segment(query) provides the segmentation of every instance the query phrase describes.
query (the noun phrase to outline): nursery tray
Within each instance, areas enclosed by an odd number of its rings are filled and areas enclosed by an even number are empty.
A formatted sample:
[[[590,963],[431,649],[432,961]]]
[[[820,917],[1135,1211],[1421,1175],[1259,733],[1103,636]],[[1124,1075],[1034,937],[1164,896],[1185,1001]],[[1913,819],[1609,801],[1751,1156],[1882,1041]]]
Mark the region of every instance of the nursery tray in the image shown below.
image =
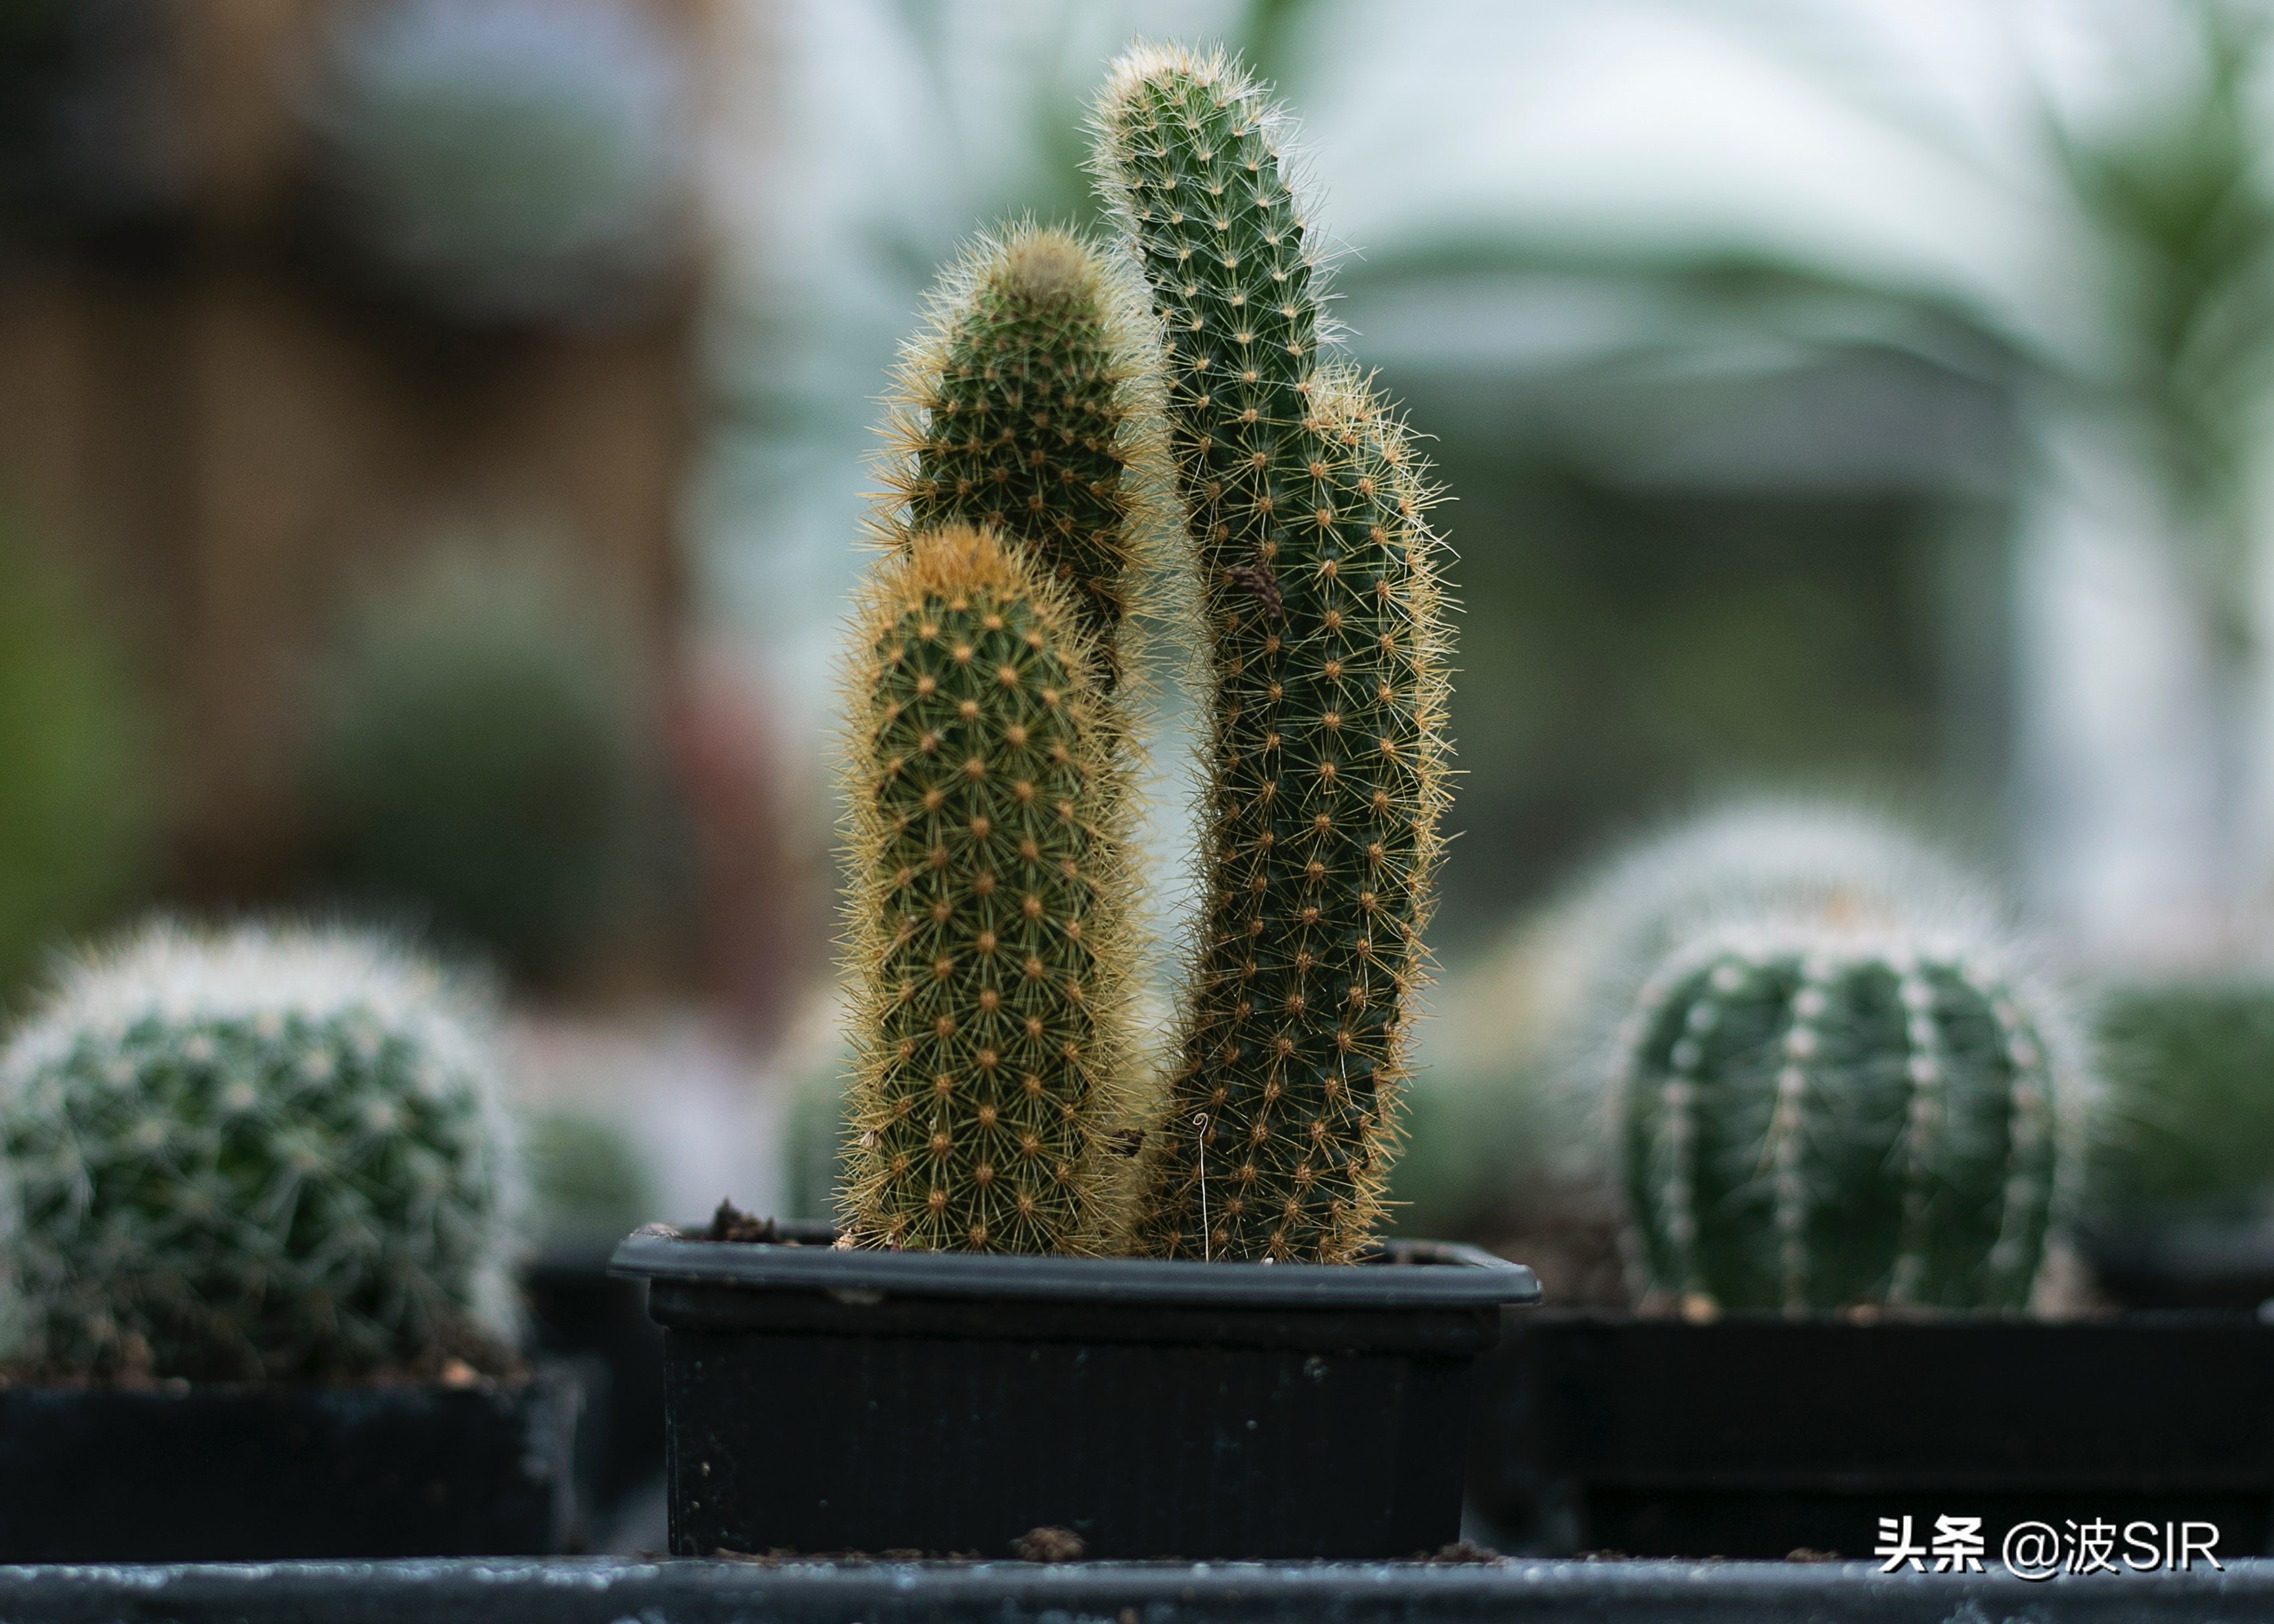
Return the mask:
[[[1091,1557],[1373,1557],[1431,1551],[1457,1537],[1473,1359],[1499,1340],[1502,1308],[1538,1299],[1532,1272],[1465,1246],[1396,1242],[1367,1264],[1342,1267],[841,1251],[821,1245],[696,1241],[655,1227],[623,1243],[615,1267],[650,1282],[650,1312],[665,1327],[669,1544],[674,1553],[888,1551],[1000,1555],[1037,1527],[1069,1530]]]
[[[2172,1313],[2076,1323],[1953,1320],[1867,1324],[1731,1317],[1706,1324],[1557,1311],[1526,1317],[1480,1368],[1485,1399],[1471,1476],[1472,1498],[1495,1536],[1510,1547],[1554,1553],[1603,1549],[1648,1556],[1781,1557],[1799,1547],[1856,1558],[1874,1551],[1881,1517],[1909,1517],[1923,1534],[1943,1515],[1982,1517],[1992,1561],[2015,1522],[2215,1523],[2221,1556],[2264,1554],[2274,1534],[2274,1327],[2244,1316]]]
[[[334,1387],[187,1386],[178,1389],[0,1387],[0,1561],[19,1563],[545,1554],[570,1548],[577,1518],[572,1465],[584,1396],[576,1372],[546,1365],[528,1379],[455,1387],[409,1384]]]

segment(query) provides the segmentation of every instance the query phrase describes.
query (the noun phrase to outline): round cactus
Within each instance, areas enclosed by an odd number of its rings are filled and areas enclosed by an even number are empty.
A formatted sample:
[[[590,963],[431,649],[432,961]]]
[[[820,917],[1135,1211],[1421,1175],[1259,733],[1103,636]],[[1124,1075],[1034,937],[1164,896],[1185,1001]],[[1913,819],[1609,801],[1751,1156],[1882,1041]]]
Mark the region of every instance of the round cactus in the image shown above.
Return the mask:
[[[516,1321],[509,1274],[518,1209],[514,1147],[478,998],[428,966],[373,937],[247,926],[212,934],[162,923],[65,968],[49,1001],[0,1055],[0,1351],[38,1370],[133,1378],[300,1379],[432,1365],[451,1355],[490,1364],[510,1345]]]
[[[322,162],[349,232],[398,285],[443,312],[472,321],[599,320],[620,313],[684,250],[690,142],[679,113],[684,74],[645,11],[620,0],[400,0],[395,4],[351,10],[335,43],[331,72],[308,104]]]
[[[1621,1168],[1630,1224],[1630,1260],[1644,1294],[1695,1309],[1824,1311],[1875,1306],[2014,1311],[2027,1304],[2073,1170],[2075,1079],[2059,1001],[2002,967],[2002,954],[1971,941],[1841,933],[1805,921],[1758,923],[1705,936],[1674,957],[1645,984],[1621,1038],[1614,1069]]]

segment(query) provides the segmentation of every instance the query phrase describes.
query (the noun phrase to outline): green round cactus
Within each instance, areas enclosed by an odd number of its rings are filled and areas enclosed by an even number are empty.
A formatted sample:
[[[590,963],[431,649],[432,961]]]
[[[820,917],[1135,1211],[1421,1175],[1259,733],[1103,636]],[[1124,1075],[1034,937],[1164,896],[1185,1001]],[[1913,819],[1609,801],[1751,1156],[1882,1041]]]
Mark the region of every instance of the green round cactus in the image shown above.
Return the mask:
[[[210,934],[162,923],[67,967],[47,1004],[0,1053],[0,1351],[34,1370],[133,1378],[305,1379],[433,1365],[452,1355],[492,1364],[510,1347],[516,1320],[510,1275],[519,1207],[516,1157],[478,1000],[431,967],[370,936],[246,926]]]
[[[1613,1071],[1619,1160],[1630,1226],[1630,1262],[1644,1296],[1698,1310],[1836,1311],[1871,1307],[2017,1310],[2027,1304],[2073,1170],[2074,1078],[2057,1000],[2008,974],[1988,949],[1897,935],[1873,938],[1788,920],[1713,933],[1677,953],[1645,986],[1618,1043]]]

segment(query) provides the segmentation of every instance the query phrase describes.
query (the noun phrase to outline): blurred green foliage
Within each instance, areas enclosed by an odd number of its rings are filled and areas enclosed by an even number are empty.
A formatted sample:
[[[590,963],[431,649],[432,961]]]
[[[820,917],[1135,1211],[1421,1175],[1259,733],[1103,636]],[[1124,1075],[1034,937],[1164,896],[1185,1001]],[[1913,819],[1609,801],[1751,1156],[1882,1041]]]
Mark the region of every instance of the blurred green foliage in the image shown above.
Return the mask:
[[[1389,1229],[1392,1233],[1435,1238],[1489,1239],[1513,1199],[1546,1177],[1553,1120],[1543,1099],[1538,1058],[1511,1056],[1506,1073],[1487,1078],[1457,1070],[1434,1069],[1419,1071],[1406,1093],[1400,1127],[1405,1144],[1390,1177]]]
[[[31,545],[15,519],[0,513],[0,998],[23,985],[46,951],[104,919],[148,877],[160,796],[148,717],[122,647],[71,580]]]
[[[661,824],[661,771],[652,742],[642,736],[629,658],[578,583],[532,554],[447,552],[365,605],[337,654],[322,699],[311,767],[313,824],[322,878],[354,903],[428,927],[443,944],[493,957],[523,983],[554,985],[589,969],[637,919]]]
[[[2102,318],[2114,368],[2106,380],[2142,417],[2142,427],[2186,518],[2181,536],[2197,545],[2186,558],[2210,625],[2230,653],[2246,647],[2250,635],[2246,583],[2251,519],[2248,482],[2261,431],[2261,403],[2274,378],[2274,190],[2267,183],[2262,104],[2271,18],[2255,0],[2183,0],[2177,11],[2194,37],[2197,72],[2190,81],[2104,132],[2076,129],[2055,120],[2052,133],[2074,198],[2106,258]]]
[[[2237,978],[2124,989],[2105,996],[2097,1029],[2099,1056],[2109,1092],[2104,1127],[2095,1146],[2089,1192],[2097,1220],[2235,1217],[2262,1210],[2274,1190],[2274,981]]]

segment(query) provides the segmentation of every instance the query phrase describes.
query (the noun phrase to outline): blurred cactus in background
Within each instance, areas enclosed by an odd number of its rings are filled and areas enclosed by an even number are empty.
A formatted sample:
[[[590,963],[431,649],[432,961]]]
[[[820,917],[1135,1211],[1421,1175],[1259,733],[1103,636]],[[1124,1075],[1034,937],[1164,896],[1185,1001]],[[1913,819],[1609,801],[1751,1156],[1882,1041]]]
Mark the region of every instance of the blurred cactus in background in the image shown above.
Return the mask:
[[[1616,1184],[1604,1084],[1618,1035],[1645,982],[1672,952],[1735,916],[1770,914],[1837,927],[1916,920],[1994,933],[2004,914],[1990,888],[1893,816],[1830,798],[1749,796],[1717,804],[1623,846],[1508,930],[1491,951],[1450,974],[1434,998],[1435,1014],[1410,1100],[1406,1148],[1393,1180],[1399,1229],[1507,1244],[1543,1271],[1561,1302],[1620,1297],[1615,1261]]]
[[[530,1199],[529,1229],[541,1240],[614,1239],[659,1216],[651,1171],[621,1125],[591,1114],[559,1108],[534,1112],[524,1121],[521,1135]]]
[[[314,838],[325,878],[352,901],[432,929],[450,944],[493,955],[523,980],[553,984],[590,969],[636,917],[659,817],[660,771],[652,741],[642,736],[629,652],[573,578],[534,555],[444,550],[400,583],[368,600],[327,675],[311,763]]]
[[[1370,1239],[1397,1141],[1395,1123],[1443,802],[1445,645],[1423,468],[1399,425],[1356,374],[1321,352],[1320,260],[1311,225],[1281,169],[1288,121],[1261,86],[1225,59],[1141,46],[1117,63],[1098,110],[1098,173],[1146,275],[1163,330],[1173,455],[1200,556],[1211,686],[1204,914],[1186,982],[1168,1108],[1145,1145],[1136,1244],[1149,1255],[1337,1262],[1352,1259]]]
[[[847,1145],[856,1138],[846,1078],[857,1069],[857,1055],[847,1046],[834,1050],[825,1064],[809,1066],[795,1077],[782,1148],[785,1215],[794,1219],[824,1220],[836,1214],[839,1181]]]
[[[9,0],[0,6],[0,263],[27,247],[144,226],[181,208],[186,188],[176,99],[164,70],[171,20],[159,0]]]
[[[511,1282],[519,1201],[516,1157],[489,1045],[486,1006],[476,991],[374,937],[245,926],[208,934],[162,922],[72,962],[0,1057],[0,1334],[8,1357],[41,1371],[196,1380],[312,1379],[436,1365],[454,1356],[497,1367],[517,1330]]]
[[[149,718],[116,639],[94,618],[79,590],[0,515],[0,996],[24,982],[43,949],[100,921],[106,911],[132,897],[151,867],[154,816],[161,810]]]
[[[2005,923],[2005,911],[1989,886],[1893,816],[1829,798],[1755,796],[1735,799],[1670,823],[1616,852],[1527,922],[1449,992],[1446,1002],[1464,1069],[1532,1054],[1577,1088],[1559,1116],[1562,1142],[1581,1154],[1600,1120],[1597,1079],[1644,983],[1675,950],[1732,917],[1770,914],[1841,928],[1921,921],[1993,933]]]
[[[925,1250],[1085,1253],[1106,1249],[1118,1223],[1126,1163],[1114,1153],[1127,1116],[1134,1041],[1129,1003],[1137,972],[1132,932],[1126,782],[1112,768],[1117,733],[1103,721],[1099,665],[1073,596],[988,532],[959,526],[915,536],[871,578],[856,613],[845,785],[849,852],[847,968],[860,1064],[854,1094],[843,1227],[857,1244]]]
[[[2007,946],[1969,928],[1862,927],[1771,914],[1733,921],[1689,941],[1651,976],[1638,996],[1611,1064],[1620,1174],[1629,1219],[1630,1284],[1644,1299],[1698,1311],[1779,1310],[1790,1313],[1876,1306],[2017,1311],[2028,1305],[2052,1230],[2071,1206],[2082,1121],[2082,1084],[2064,1001],[2020,974]]]
[[[2147,1221],[2263,1218],[2274,1196],[2274,983],[2256,975],[2233,976],[2125,987],[2104,994],[2097,1027],[2098,1058],[2108,1088],[2107,1110],[2095,1145],[2089,1188],[2090,1211],[2096,1224]]]
[[[685,124],[686,75],[649,11],[628,0],[383,0],[345,11],[327,70],[305,98],[324,178],[348,235],[397,286],[446,314],[472,321],[601,323],[634,311],[689,246],[690,134]]]

